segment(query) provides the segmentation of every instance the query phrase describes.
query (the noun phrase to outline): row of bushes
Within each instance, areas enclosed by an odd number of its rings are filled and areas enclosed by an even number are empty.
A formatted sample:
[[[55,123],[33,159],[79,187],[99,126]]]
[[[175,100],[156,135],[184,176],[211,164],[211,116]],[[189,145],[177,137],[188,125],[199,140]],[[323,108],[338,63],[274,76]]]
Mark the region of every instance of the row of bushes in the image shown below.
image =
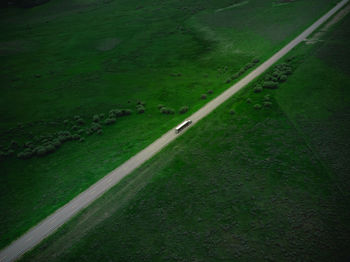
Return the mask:
[[[252,61],[252,62],[247,63],[246,65],[237,72],[234,74],[228,79],[227,79],[225,83],[229,83],[233,80],[237,79],[238,78],[242,75],[248,70],[252,68],[258,63],[260,62],[260,60],[256,58],[255,57]]]

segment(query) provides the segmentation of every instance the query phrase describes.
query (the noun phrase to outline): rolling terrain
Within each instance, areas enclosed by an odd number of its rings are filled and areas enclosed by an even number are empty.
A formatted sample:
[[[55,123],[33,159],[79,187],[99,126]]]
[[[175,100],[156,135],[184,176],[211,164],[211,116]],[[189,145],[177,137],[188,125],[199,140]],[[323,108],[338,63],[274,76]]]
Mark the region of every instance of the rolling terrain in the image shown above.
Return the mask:
[[[350,83],[349,70],[350,66],[347,46],[350,36],[349,15],[335,25],[315,44],[302,44],[265,74],[220,107],[147,163],[133,173],[25,257],[21,261],[139,261],[227,261],[289,261],[348,261],[350,230],[348,160],[350,151],[347,131],[350,127],[349,108],[350,97],[347,87]],[[265,84],[275,78],[282,79],[283,74],[288,74],[286,81],[279,82],[277,89]]]
[[[250,1],[241,5],[239,1],[216,1],[210,4],[199,1],[143,1],[142,6],[136,1],[96,1],[90,0],[60,1],[56,0],[31,9],[1,9],[0,30],[1,80],[0,115],[1,174],[0,179],[0,246],[3,247],[149,144],[162,134],[217,95],[294,37],[333,6],[337,2],[332,0],[314,1],[297,1],[281,5],[273,1]],[[182,107],[187,109],[179,113]]]

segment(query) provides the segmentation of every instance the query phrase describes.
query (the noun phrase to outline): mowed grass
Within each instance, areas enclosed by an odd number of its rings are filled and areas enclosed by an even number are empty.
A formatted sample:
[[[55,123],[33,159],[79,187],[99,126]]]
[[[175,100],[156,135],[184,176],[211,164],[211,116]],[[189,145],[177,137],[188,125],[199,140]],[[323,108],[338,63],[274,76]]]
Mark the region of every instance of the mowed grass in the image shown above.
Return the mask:
[[[341,133],[327,132],[337,127],[348,130],[350,123],[349,117],[333,118],[334,114],[344,116],[350,112],[345,108],[350,98],[344,87],[350,83],[349,75],[343,69],[349,67],[349,56],[339,57],[334,45],[344,48],[350,37],[348,16],[322,42],[312,46],[301,45],[288,56],[296,56],[293,61],[294,74],[276,90],[264,90],[260,93],[254,93],[254,83],[224,104],[164,150],[124,180],[46,241],[24,257],[22,261],[234,261],[347,261],[349,257],[350,214],[349,209],[349,179],[343,171],[349,168],[346,157],[342,157],[336,167],[330,160],[349,150],[348,138]],[[269,94],[271,106],[255,110],[254,104],[263,104]],[[333,57],[340,62],[336,68],[332,66]],[[307,128],[315,123],[324,128]],[[315,141],[324,143],[326,147],[320,148]],[[321,99],[323,92],[327,92],[327,98]],[[333,113],[328,115],[324,108]],[[334,141],[339,142],[327,148]]]
[[[217,95],[233,82],[224,84],[230,77],[255,58],[266,58],[328,10],[335,2],[331,0],[315,1],[297,1],[284,6],[274,6],[272,1],[251,1],[247,4],[220,12],[215,10],[232,5],[232,1],[203,2],[195,0],[184,3],[176,1],[111,1],[55,0],[29,10],[9,9],[1,10],[0,35],[1,74],[0,121],[0,143],[6,148],[15,139],[20,145],[36,136],[66,130],[63,121],[79,114],[86,122],[91,122],[93,114],[105,113],[114,108],[128,108],[134,111],[133,115],[118,119],[116,125],[105,127],[103,135],[86,137],[85,143],[70,142],[65,144],[54,153],[42,158],[35,157],[28,160],[19,160],[14,156],[1,159],[0,195],[0,247],[4,246],[119,165],[204,104],[208,100],[200,100],[201,94],[214,90],[208,99]],[[189,112],[184,115],[161,115],[157,107],[159,103],[176,110],[183,106],[189,106]],[[146,113],[139,115],[135,113],[137,101],[146,101]],[[283,36],[279,39],[272,39],[271,36],[283,29]],[[249,11],[247,19],[240,15]],[[298,15],[298,24],[294,22]]]

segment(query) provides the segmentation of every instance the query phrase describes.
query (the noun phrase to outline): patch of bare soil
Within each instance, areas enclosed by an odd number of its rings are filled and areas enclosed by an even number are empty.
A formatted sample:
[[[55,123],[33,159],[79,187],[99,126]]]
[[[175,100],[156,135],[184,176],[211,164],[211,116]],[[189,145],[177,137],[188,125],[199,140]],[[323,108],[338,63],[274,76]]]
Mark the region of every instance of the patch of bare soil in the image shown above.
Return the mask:
[[[108,38],[101,40],[98,44],[96,48],[100,51],[108,51],[114,49],[120,42],[121,41],[117,38]]]
[[[350,6],[349,3],[346,7],[337,14],[327,23],[317,32],[310,38],[305,40],[305,43],[308,44],[314,44],[320,41],[322,41],[321,38],[331,27],[345,17],[350,11]]]

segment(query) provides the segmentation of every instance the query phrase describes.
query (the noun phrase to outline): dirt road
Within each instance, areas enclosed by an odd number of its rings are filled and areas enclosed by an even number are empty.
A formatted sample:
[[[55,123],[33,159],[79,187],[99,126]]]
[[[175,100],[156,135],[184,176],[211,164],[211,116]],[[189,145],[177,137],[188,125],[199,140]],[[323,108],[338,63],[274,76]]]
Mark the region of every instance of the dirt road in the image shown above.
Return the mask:
[[[54,233],[60,227],[80,211],[86,207],[116,184],[127,175],[139,167],[167,145],[179,136],[175,134],[174,130],[170,130],[146,148],[131,158],[119,167],[110,173],[62,207],[52,214],[1,251],[0,256],[0,262],[7,262],[14,261],[26,252],[33,248],[48,236]],[[339,3],[331,10],[312,25],[296,38],[265,62],[237,83],[208,103],[188,118],[193,121],[192,126],[202,119],[242,88],[265,71],[298,44],[303,41],[316,29],[348,2],[348,0],[344,0]]]

